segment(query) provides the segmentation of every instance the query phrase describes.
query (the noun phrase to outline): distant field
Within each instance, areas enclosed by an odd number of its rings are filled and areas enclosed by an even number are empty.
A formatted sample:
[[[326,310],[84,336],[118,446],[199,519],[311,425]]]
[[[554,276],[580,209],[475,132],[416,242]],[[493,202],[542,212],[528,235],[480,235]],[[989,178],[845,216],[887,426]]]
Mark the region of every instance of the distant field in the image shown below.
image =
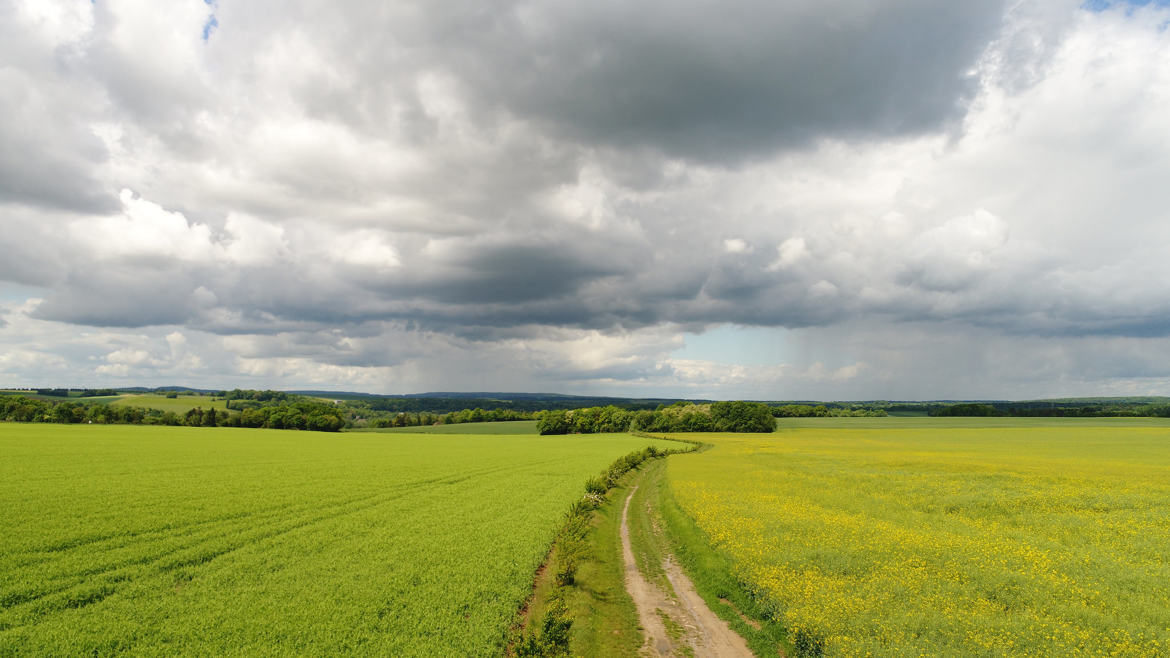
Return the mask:
[[[775,618],[789,628],[798,648],[831,656],[973,655],[1050,656],[1087,655],[1170,656],[1170,422],[1146,419],[880,419],[786,419],[774,435],[694,435],[716,447],[703,453],[671,457],[667,472],[674,498],[733,562],[738,578],[763,595]]]
[[[341,434],[217,428],[0,424],[0,655],[102,655],[124,651],[138,655],[499,655],[505,632],[568,505],[582,495],[584,482],[619,456],[656,442],[620,434],[552,439],[534,436]]]
[[[205,410],[212,408],[219,410],[226,410],[226,401],[219,399],[213,400],[208,396],[179,395],[175,398],[168,398],[164,395],[146,394],[129,394],[112,399],[111,404],[118,405],[141,407],[157,409],[163,411],[170,411],[181,415],[192,409],[199,407]]]
[[[397,428],[364,428],[349,431],[368,433],[401,433],[452,434],[486,434],[490,435],[521,434],[537,434],[536,421],[501,421],[499,422],[465,423],[460,424],[421,426]]]
[[[123,396],[118,395],[110,396],[95,396],[83,397],[79,395],[74,395],[66,397],[60,396],[43,395],[34,391],[16,390],[6,389],[8,390],[0,390],[0,395],[25,397],[33,399],[57,402],[69,401],[70,402],[98,402],[107,403],[121,398]]]
[[[979,429],[1002,428],[1032,428],[1039,427],[1072,428],[1106,427],[1113,428],[1138,427],[1157,427],[1170,429],[1170,419],[1164,418],[1054,418],[1032,417],[957,417],[892,416],[871,418],[859,417],[785,418],[778,418],[778,431],[797,429],[922,429],[937,430],[963,428]]]

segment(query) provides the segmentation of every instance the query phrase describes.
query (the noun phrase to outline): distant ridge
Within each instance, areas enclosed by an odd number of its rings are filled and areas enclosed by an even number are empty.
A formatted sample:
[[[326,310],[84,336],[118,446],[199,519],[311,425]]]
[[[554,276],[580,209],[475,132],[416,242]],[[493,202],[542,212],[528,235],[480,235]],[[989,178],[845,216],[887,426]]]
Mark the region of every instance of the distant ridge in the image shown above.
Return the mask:
[[[673,403],[679,401],[708,402],[712,400],[695,398],[635,397],[579,395],[554,393],[511,392],[434,392],[399,394],[379,394],[344,391],[302,390],[291,390],[287,393],[325,397],[348,397],[398,399],[452,399],[485,400],[584,400],[592,401],[607,400],[626,402],[631,401],[649,401]]]
[[[285,393],[330,399],[344,400],[397,401],[412,408],[424,408],[427,402],[446,402],[449,407],[460,401],[463,409],[478,406],[497,408],[512,406],[526,408],[569,408],[612,405],[633,408],[653,408],[659,405],[679,402],[708,403],[714,400],[703,398],[652,397],[633,397],[532,392],[456,391],[434,391],[419,393],[385,394],[315,389],[279,390]],[[1020,399],[1016,400],[988,398],[906,400],[877,399],[863,400],[821,400],[805,399],[773,400],[762,399],[752,400],[774,405],[805,405],[894,407],[908,405],[928,406],[973,403],[1004,407],[1036,408],[1041,407],[1068,407],[1084,405],[1133,405],[1170,404],[1170,396],[1098,396]],[[123,393],[137,394],[173,392],[209,395],[232,389],[213,389],[176,385],[153,387],[136,386],[124,387],[97,387]],[[16,387],[1,391],[6,395],[19,394],[24,391],[33,393],[45,387]],[[85,391],[95,387],[56,387],[62,390]]]

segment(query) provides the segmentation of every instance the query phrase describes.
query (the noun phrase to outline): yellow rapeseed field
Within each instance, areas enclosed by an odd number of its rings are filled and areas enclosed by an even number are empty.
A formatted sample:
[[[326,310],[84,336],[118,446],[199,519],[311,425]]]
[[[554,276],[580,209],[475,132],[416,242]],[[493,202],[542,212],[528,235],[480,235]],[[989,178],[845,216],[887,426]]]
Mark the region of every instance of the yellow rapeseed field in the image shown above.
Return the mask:
[[[802,653],[835,656],[1165,656],[1170,655],[1170,424],[1137,420],[977,422],[897,419],[851,423],[827,420],[764,435],[703,435],[717,447],[704,453],[672,458],[668,474],[674,497],[719,548],[732,557],[738,577],[768,602],[772,616],[787,626]]]

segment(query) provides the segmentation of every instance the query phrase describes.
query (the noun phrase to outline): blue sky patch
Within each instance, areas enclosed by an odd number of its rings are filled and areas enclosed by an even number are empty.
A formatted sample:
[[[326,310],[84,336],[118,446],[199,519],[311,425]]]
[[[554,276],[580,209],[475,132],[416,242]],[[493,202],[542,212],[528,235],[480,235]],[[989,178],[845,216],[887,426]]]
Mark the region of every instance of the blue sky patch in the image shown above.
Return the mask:
[[[218,26],[218,22],[214,14],[208,16],[208,19],[203,27],[202,33],[202,37],[204,41],[208,40],[213,30]]]
[[[1125,5],[1129,7],[1135,7],[1151,5],[1164,7],[1170,5],[1170,0],[1087,0],[1080,6],[1090,11],[1099,12],[1107,10],[1115,6],[1121,5]]]
[[[685,346],[673,352],[673,356],[677,358],[702,360],[728,364],[743,363],[751,363],[769,365],[789,362],[795,355],[786,341],[787,329],[778,327],[748,327],[728,324],[711,329],[701,334],[687,334],[685,338]]]

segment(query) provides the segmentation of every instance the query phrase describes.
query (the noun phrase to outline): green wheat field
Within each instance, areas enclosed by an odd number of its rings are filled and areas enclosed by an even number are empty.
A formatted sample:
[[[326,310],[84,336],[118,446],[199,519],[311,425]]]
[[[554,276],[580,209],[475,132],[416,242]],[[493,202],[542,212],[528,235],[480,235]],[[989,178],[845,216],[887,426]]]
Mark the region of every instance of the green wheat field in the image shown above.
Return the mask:
[[[125,652],[141,655],[499,655],[509,628],[568,506],[583,495],[585,482],[623,454],[661,442],[623,435],[553,438],[533,436],[369,434],[334,435],[255,429],[0,424],[0,655],[102,655]]]

